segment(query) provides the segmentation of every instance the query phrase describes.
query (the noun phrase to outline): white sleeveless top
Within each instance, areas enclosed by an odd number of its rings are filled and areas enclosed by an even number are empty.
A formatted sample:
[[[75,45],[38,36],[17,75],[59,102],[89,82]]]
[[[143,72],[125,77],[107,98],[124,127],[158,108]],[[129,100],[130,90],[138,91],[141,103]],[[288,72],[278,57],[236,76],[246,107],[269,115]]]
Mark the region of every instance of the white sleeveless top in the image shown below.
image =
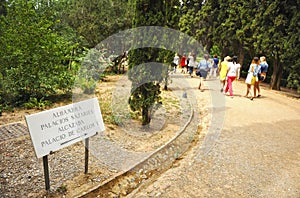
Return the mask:
[[[238,64],[231,63],[233,62],[228,62],[228,70],[229,70],[227,74],[227,76],[233,77],[237,76],[237,72],[240,67],[241,67],[240,64],[236,63]]]

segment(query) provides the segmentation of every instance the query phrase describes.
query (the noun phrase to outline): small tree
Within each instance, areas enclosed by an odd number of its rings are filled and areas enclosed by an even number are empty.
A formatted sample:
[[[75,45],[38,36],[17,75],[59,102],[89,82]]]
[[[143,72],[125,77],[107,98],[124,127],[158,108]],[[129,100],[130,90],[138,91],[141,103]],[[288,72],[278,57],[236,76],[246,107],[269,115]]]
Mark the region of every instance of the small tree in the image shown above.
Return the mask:
[[[137,49],[129,51],[129,78],[132,82],[132,89],[131,96],[129,100],[129,103],[131,110],[140,112],[142,116],[142,125],[146,125],[150,123],[151,119],[151,108],[154,104],[160,100],[160,84],[159,84],[162,80],[162,70],[158,69],[156,70],[146,64],[150,62],[156,62],[159,56],[159,49],[151,48],[144,48],[142,49]],[[161,20],[164,16],[161,8],[163,8],[163,1],[143,0],[134,0],[131,5],[134,7],[134,12],[133,27],[145,26],[146,25],[152,26],[154,25],[163,26],[165,21]],[[145,38],[144,42],[150,42],[148,43],[156,42],[154,38]],[[145,35],[140,35],[136,34],[137,40]]]

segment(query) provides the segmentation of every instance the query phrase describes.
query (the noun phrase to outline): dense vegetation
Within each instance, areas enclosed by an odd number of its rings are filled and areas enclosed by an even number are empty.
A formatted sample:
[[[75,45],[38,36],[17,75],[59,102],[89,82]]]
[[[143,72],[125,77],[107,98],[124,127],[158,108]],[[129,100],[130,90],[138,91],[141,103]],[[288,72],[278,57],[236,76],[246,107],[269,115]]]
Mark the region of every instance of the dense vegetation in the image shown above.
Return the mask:
[[[160,103],[160,84],[168,74],[168,63],[172,62],[174,52],[169,52],[165,50],[152,47],[143,48],[133,47],[135,48],[129,52],[129,68],[131,72],[129,72],[129,78],[132,82],[132,93],[129,99],[129,104],[132,111],[141,112],[142,120],[142,125],[146,125],[150,123],[151,117],[151,110],[155,105]],[[132,2],[134,12],[133,23],[133,27],[146,26],[172,26],[172,24],[177,24],[178,17],[176,17],[177,9],[172,9],[178,2],[167,0],[163,1],[143,0],[137,0]],[[146,43],[150,46],[155,46],[159,45],[158,40],[156,37],[156,32],[148,32],[156,30],[149,29],[147,32],[148,35],[154,35],[152,36],[145,36],[145,32],[135,34],[137,45],[139,38],[143,38],[142,42]],[[167,67],[161,66],[154,67],[146,64],[151,62],[156,62],[167,63]]]
[[[200,5],[193,1],[184,1],[184,5],[183,9],[186,13],[181,17],[180,24],[181,27],[188,27],[185,31],[194,36],[205,46],[208,51],[214,46],[220,49],[222,58],[226,55],[237,55],[244,67],[248,67],[250,59],[254,56],[265,55],[271,67],[269,75],[271,75],[270,88],[279,90],[281,85],[286,86],[300,90],[299,84],[300,64],[299,59],[294,57],[299,57],[299,35],[296,33],[299,32],[299,15],[300,1],[286,0],[264,0],[260,1],[256,0],[239,1],[231,0],[205,1],[205,4]],[[286,82],[281,82],[282,76]],[[191,23],[191,16],[193,18]]]
[[[217,53],[222,57],[229,55],[237,55],[244,71],[246,71],[252,57],[256,56],[265,55],[270,66],[268,76],[268,81],[272,89],[280,89],[280,86],[286,86],[300,91],[299,31],[300,23],[299,16],[300,4],[299,0],[243,0],[239,1],[231,0],[207,0],[202,2],[195,0],[165,0],[159,1],[149,0],[33,0],[0,0],[0,110],[19,106],[30,107],[39,106],[43,107],[44,103],[51,102],[53,96],[71,94],[76,73],[80,68],[83,59],[89,51],[104,39],[119,31],[140,26],[161,26],[179,30],[195,38],[212,54]],[[129,54],[130,67],[151,61],[156,62],[169,63],[175,53],[164,50],[148,48],[132,50]],[[163,78],[145,84],[140,88],[143,93],[151,94],[151,100],[145,107],[143,100],[137,100],[136,96],[140,96],[138,92],[133,92],[131,103],[132,110],[138,110],[150,108],[152,104],[159,101],[159,88]],[[148,122],[150,118],[145,118],[144,125]],[[178,49],[180,53],[185,52],[184,49]]]

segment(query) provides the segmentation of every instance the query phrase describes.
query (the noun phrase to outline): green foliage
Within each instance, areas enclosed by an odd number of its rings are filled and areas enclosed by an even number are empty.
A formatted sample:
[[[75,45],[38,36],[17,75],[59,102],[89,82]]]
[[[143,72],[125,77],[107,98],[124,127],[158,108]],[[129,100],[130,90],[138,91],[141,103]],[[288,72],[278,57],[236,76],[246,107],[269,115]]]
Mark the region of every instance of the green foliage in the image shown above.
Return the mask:
[[[287,0],[283,1],[277,0],[272,1],[266,0],[259,1],[255,0],[242,1],[228,0],[208,0],[204,1],[190,0],[164,0],[160,1],[146,0],[97,0],[93,1],[83,0],[37,1],[33,0],[25,1],[20,0],[10,1],[0,0],[0,65],[0,110],[23,105],[28,107],[43,108],[44,98],[48,98],[53,95],[71,93],[76,75],[81,88],[85,93],[89,93],[95,88],[95,84],[104,77],[106,69],[113,67],[109,58],[110,54],[87,48],[93,47],[107,37],[121,30],[133,27],[153,25],[178,29],[194,37],[212,54],[217,53],[222,57],[226,55],[237,55],[244,71],[248,69],[248,64],[252,57],[262,55],[266,56],[270,67],[267,80],[271,78],[271,87],[278,90],[283,81],[290,88],[300,90],[299,79],[300,73],[299,50],[300,46],[299,35],[300,20],[299,1]],[[168,75],[167,68],[161,68],[156,71],[144,69],[139,71],[144,75],[155,76],[155,79],[148,79],[144,77],[137,77],[133,67],[150,62],[159,62],[168,65],[172,60],[174,53],[166,50],[148,48],[130,51],[129,67],[132,71],[129,76],[133,83],[133,94],[130,100],[132,109],[139,111],[146,116],[150,115],[149,111],[155,103],[160,102],[159,91],[160,84],[164,79],[167,85]],[[144,41],[154,43],[159,41],[154,37]],[[184,46],[177,51],[181,54],[185,51]],[[144,118],[144,125],[151,120],[148,118]],[[169,39],[166,34],[165,40]],[[246,64],[242,65],[245,59]],[[80,73],[76,72],[81,68]]]
[[[215,56],[213,55],[216,54],[219,56],[220,55],[220,51],[218,47],[219,46],[214,45],[214,47],[213,45],[210,51],[211,57]]]
[[[290,70],[290,72],[287,79],[287,87],[290,88],[294,89],[298,91],[299,94],[300,92],[300,65],[298,60],[298,65],[293,65]]]
[[[271,88],[280,90],[281,78],[287,78],[288,86],[299,87],[294,83],[298,83],[297,79],[299,75],[299,60],[294,57],[299,57],[299,29],[300,25],[299,18],[299,1],[288,0],[284,1],[277,0],[271,1],[267,0],[259,1],[255,0],[241,1],[230,0],[226,1],[222,0],[205,0],[201,6],[192,1],[183,0],[182,15],[180,19],[180,30],[194,37],[212,54],[211,46],[216,46],[220,49],[221,57],[228,55],[237,55],[239,58],[239,62],[243,65],[244,60],[251,60],[254,56],[258,56],[262,55],[266,56],[270,66],[268,75],[272,74],[271,81]],[[243,68],[248,70],[248,64]]]
[[[80,78],[79,81],[79,85],[84,94],[90,94],[94,93],[96,86],[96,81],[94,79],[90,78],[89,79],[85,78]]]
[[[200,9],[202,5],[200,2],[201,1],[193,0],[183,0],[182,3],[181,11],[182,15],[181,14],[180,20],[178,25],[181,31],[189,35],[190,36],[195,36],[197,31],[198,31],[199,17],[197,17],[197,13]]]
[[[31,109],[35,108],[40,110],[44,110],[47,106],[48,107],[52,105],[52,102],[48,100],[46,100],[43,98],[39,99],[35,98],[30,98],[29,101],[23,104],[23,107],[27,109]]]
[[[7,13],[7,8],[6,10],[7,3],[8,2],[4,0],[0,0],[0,15],[1,15],[5,16]]]
[[[63,185],[59,187],[55,190],[59,193],[63,193],[62,194],[67,192],[67,186]]]
[[[66,1],[65,8],[62,12],[62,19],[65,23],[69,25],[79,33],[87,42],[87,47],[94,47],[103,40],[120,30],[129,28],[131,25],[132,12],[128,7],[129,5],[127,1],[119,0],[113,0],[115,1],[107,0],[77,0],[75,1]]]
[[[2,104],[17,106],[27,102],[32,98],[40,99],[46,97],[59,93],[66,93],[70,92],[78,66],[76,58],[80,56],[82,52],[78,51],[78,44],[62,34],[67,32],[73,34],[71,30],[67,28],[57,29],[60,25],[60,21],[56,19],[55,11],[50,8],[44,9],[41,5],[36,9],[34,2],[17,0],[12,3],[7,8],[7,16],[1,16],[0,27],[0,45],[1,49],[6,49],[0,51],[0,72],[2,76],[0,80]]]
[[[129,51],[129,78],[132,82],[132,87],[131,96],[129,100],[129,105],[132,111],[139,112],[142,117],[142,125],[146,125],[150,123],[151,119],[151,109],[154,104],[160,102],[160,84],[166,75],[167,68],[161,67],[154,69],[146,63],[161,61],[159,62],[168,61],[172,57],[165,52],[167,51],[151,48],[145,48],[143,49],[137,49]],[[169,13],[172,7],[176,10],[178,7],[173,6],[176,5],[176,1],[162,1],[140,0],[136,0],[131,2],[134,8],[134,12],[133,27],[144,26],[158,26],[173,25],[177,22],[171,21],[172,17]],[[154,44],[159,41],[155,36],[150,38],[143,38],[144,43]],[[137,37],[144,36],[142,35],[134,35]],[[153,35],[155,35],[154,31]]]

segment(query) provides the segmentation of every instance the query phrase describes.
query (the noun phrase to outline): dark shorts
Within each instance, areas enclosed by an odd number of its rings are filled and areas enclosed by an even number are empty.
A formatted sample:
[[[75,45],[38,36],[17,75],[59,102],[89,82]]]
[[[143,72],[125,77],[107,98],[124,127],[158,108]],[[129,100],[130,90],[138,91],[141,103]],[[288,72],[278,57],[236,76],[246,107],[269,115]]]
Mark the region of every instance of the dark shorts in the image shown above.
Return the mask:
[[[205,78],[207,77],[208,71],[200,69],[199,72],[200,75],[198,76]]]

